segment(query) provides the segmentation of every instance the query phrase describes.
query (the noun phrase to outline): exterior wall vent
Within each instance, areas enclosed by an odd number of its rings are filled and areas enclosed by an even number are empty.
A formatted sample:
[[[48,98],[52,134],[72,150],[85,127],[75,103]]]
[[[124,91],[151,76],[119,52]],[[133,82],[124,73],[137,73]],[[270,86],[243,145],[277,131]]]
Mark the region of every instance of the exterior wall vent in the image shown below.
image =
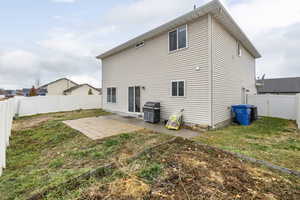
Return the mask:
[[[141,42],[138,43],[138,45],[137,43],[135,47],[137,48],[141,47],[145,45],[145,42],[143,41]]]

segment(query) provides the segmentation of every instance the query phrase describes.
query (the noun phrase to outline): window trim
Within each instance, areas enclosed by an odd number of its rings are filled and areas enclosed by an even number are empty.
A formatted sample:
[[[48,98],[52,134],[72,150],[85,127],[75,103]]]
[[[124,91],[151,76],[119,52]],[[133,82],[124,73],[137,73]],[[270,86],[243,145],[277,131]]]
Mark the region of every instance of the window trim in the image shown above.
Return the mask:
[[[118,91],[117,87],[107,87],[106,90],[106,103],[109,104],[117,104],[118,100],[117,102]],[[115,98],[116,96],[115,100],[116,98],[116,102],[112,102],[112,89],[115,88],[116,92]],[[109,88],[110,90],[111,88],[111,100],[109,103],[108,98],[108,93],[107,93]]]
[[[186,89],[187,85],[186,87],[186,81],[184,80],[171,80],[170,97],[171,96],[173,98],[185,98],[186,96]],[[184,96],[179,96],[179,90],[178,83],[180,82],[184,82]],[[173,96],[172,91],[173,87],[172,89],[173,83],[173,82],[177,82],[177,96]]]
[[[134,96],[133,100],[134,112],[130,112],[129,109],[129,100],[128,102],[129,96],[129,92],[127,92],[127,103],[128,101],[127,109],[127,113],[134,114],[141,114],[143,113],[142,100],[141,96],[142,94],[142,86],[138,85],[134,85],[134,86],[128,86],[128,90],[131,87],[133,88],[133,92]],[[140,112],[136,112],[135,108],[136,100],[135,96],[136,92],[136,87],[139,87],[140,89]]]
[[[168,32],[168,51],[171,52],[173,52],[178,51],[178,29],[176,29],[178,28],[174,29]],[[177,37],[176,41],[177,41],[176,45],[177,45],[175,50],[173,50],[171,51],[170,48],[170,33],[173,32],[176,31],[176,37]]]
[[[173,29],[168,32],[168,52],[171,53],[186,49],[189,47],[188,29],[188,24],[186,24],[184,25],[178,26],[178,27]],[[181,48],[178,48],[179,44],[179,28],[183,27],[184,26],[185,26],[186,30],[186,46]],[[170,48],[170,33],[175,31],[176,31],[177,31],[177,47],[176,49],[171,51]]]

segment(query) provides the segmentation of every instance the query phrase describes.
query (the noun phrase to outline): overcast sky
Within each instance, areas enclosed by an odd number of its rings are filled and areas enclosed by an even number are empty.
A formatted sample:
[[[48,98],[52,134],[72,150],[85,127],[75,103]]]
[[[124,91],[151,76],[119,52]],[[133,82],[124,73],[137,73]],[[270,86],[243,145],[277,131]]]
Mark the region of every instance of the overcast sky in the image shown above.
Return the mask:
[[[0,15],[0,88],[17,88],[30,87],[35,83],[36,79],[40,79],[42,84],[63,77],[67,77],[79,83],[89,83],[96,87],[100,87],[101,77],[101,63],[94,58],[104,51],[113,47],[172,19],[192,10],[194,4],[200,6],[209,0],[112,0],[108,1],[100,0],[1,0]],[[275,77],[300,76],[300,0],[222,0],[234,18],[259,50],[263,57],[257,61],[257,76],[265,73],[267,78]]]

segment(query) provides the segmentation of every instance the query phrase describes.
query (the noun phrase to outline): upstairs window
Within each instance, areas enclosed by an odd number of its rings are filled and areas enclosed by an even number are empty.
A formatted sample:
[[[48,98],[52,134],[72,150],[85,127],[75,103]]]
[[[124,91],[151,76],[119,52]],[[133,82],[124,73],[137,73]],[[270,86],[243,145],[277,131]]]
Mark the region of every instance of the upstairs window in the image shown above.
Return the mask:
[[[178,49],[185,48],[186,48],[187,44],[187,27],[185,26],[178,28]]]
[[[107,102],[110,103],[116,103],[116,88],[107,88]]]
[[[172,51],[177,50],[177,30],[170,32],[169,33],[169,51]]]
[[[175,97],[184,97],[185,95],[185,81],[172,81],[171,88],[172,86],[172,96]]]
[[[170,32],[169,33],[169,51],[171,52],[179,49],[186,48],[187,46],[187,25],[185,25],[178,28],[177,29]]]

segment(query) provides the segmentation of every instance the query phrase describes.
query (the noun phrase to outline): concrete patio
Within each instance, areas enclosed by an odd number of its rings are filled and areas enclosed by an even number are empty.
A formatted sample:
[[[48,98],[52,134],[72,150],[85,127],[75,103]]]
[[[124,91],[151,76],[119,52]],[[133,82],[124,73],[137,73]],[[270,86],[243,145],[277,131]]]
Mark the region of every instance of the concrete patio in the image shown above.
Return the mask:
[[[190,138],[198,136],[202,133],[194,131],[187,129],[181,129],[177,131],[169,130],[165,128],[163,124],[155,124],[147,123],[140,119],[134,117],[122,116],[115,114],[112,115],[100,116],[101,117],[86,118],[74,120],[65,121],[63,122],[72,128],[77,130],[84,134],[88,137],[95,140],[123,133],[127,133],[137,131],[142,129],[146,129],[151,130],[155,132],[163,133],[175,136],[186,138]]]

